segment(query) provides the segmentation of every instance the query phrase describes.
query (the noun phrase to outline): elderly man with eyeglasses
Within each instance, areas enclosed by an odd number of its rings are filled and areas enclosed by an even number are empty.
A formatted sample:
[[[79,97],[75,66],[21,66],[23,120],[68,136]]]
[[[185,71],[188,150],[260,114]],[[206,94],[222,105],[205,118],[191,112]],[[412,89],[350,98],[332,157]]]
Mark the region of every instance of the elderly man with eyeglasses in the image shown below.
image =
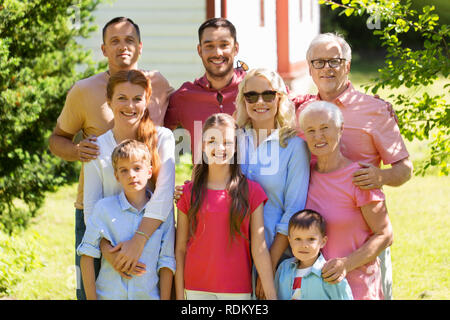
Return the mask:
[[[362,189],[369,189],[380,188],[384,185],[399,186],[410,180],[413,168],[412,163],[409,159],[409,154],[400,133],[394,113],[389,103],[356,90],[348,79],[351,63],[351,49],[348,43],[339,35],[327,33],[319,35],[312,40],[306,55],[309,67],[309,72],[318,90],[317,96],[301,95],[293,99],[296,105],[297,118],[304,108],[311,102],[317,100],[324,100],[333,103],[339,107],[344,117],[344,129],[340,147],[343,155],[352,160],[360,163],[360,169],[353,173],[353,184]],[[382,273],[383,288],[385,299],[392,299],[392,272],[390,252],[390,247],[380,254]],[[381,160],[386,167],[381,170]],[[303,137],[301,130],[298,136]]]

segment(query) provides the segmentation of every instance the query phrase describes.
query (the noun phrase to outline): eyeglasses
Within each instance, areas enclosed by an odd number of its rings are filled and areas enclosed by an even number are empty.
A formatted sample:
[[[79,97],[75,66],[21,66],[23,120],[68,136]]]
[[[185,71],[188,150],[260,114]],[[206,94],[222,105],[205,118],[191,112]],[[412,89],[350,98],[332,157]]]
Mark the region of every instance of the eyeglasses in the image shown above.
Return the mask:
[[[247,92],[243,94],[245,99],[248,103],[256,103],[258,100],[260,95],[261,96],[262,96],[263,101],[268,103],[273,101],[275,98],[277,94],[277,91],[272,91],[268,90],[261,93],[260,93],[253,91]]]
[[[311,62],[312,66],[316,69],[321,69],[325,67],[326,63],[328,63],[328,66],[331,68],[338,68],[342,62],[342,61],[346,61],[346,59],[340,58],[335,58],[333,59],[329,59],[327,60],[323,59],[319,59],[311,60]]]

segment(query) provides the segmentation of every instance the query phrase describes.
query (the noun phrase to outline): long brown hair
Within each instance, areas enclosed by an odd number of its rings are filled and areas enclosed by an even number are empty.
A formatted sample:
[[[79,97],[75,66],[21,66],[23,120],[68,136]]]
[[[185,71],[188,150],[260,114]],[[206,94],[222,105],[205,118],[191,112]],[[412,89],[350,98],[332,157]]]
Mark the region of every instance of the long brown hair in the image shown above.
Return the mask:
[[[140,121],[137,131],[136,139],[141,142],[145,143],[150,152],[152,160],[152,178],[150,179],[154,187],[156,183],[161,164],[161,162],[157,147],[158,140],[156,127],[150,117],[149,111],[147,107],[141,120]],[[150,81],[141,71],[135,70],[130,70],[128,71],[120,71],[110,76],[107,86],[107,100],[111,102],[114,92],[115,86],[120,83],[128,82],[132,84],[138,85],[145,89],[145,96],[147,104],[149,103],[152,93],[152,89]]]
[[[246,177],[243,174],[237,159],[238,149],[237,141],[235,135],[235,149],[232,161],[230,164],[230,179],[226,187],[229,196],[231,200],[229,220],[230,224],[230,234],[232,239],[237,234],[242,236],[240,229],[242,222],[249,213],[248,194],[248,185]],[[208,165],[202,158],[202,161],[194,166],[193,171],[193,185],[191,193],[191,206],[188,212],[190,236],[193,236],[198,223],[197,214],[204,201],[207,189]],[[204,134],[210,128],[216,126],[226,126],[232,128],[236,131],[238,129],[234,120],[230,115],[222,113],[217,113],[212,115],[206,120],[202,130]]]

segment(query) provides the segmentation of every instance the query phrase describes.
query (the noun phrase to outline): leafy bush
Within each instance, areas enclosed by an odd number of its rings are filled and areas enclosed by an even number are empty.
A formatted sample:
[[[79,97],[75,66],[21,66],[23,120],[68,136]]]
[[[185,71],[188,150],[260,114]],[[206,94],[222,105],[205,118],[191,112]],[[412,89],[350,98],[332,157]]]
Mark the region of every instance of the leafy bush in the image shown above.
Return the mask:
[[[20,281],[25,273],[30,271],[33,269],[43,266],[38,253],[38,244],[39,236],[36,232],[30,237],[27,238],[10,236],[0,232],[0,296],[5,295],[9,295],[11,287]]]
[[[373,29],[373,34],[378,37],[386,51],[385,63],[371,85],[366,86],[366,90],[370,89],[372,93],[376,93],[381,88],[396,89],[402,86],[412,89],[426,89],[422,96],[412,98],[402,94],[389,96],[393,104],[399,109],[398,114],[400,128],[403,136],[409,140],[430,140],[430,153],[423,166],[417,169],[416,173],[424,174],[430,166],[439,167],[440,173],[448,175],[450,168],[450,106],[445,99],[450,92],[450,84],[448,80],[450,73],[450,55],[448,45],[450,38],[450,29],[448,24],[442,23],[433,6],[427,5],[422,8],[413,9],[411,0],[400,1],[396,0],[343,0],[339,2],[331,0],[318,0],[322,4],[329,5],[332,10],[339,9],[341,15],[351,16],[376,17],[380,20],[380,24]],[[436,95],[431,95],[425,91],[440,77],[446,80],[442,94]],[[409,46],[401,39],[412,33],[416,34],[418,43],[417,47]]]
[[[34,216],[44,200],[44,193],[66,183],[76,181],[78,168],[76,164],[63,161],[51,155],[48,149],[48,138],[64,103],[67,92],[75,81],[98,72],[99,66],[95,66],[90,56],[75,40],[76,37],[85,37],[96,28],[89,23],[93,21],[91,14],[101,0],[1,0],[0,5],[0,169],[0,225],[8,232],[19,226],[25,226],[30,217]],[[25,208],[19,205],[17,199],[25,204]]]

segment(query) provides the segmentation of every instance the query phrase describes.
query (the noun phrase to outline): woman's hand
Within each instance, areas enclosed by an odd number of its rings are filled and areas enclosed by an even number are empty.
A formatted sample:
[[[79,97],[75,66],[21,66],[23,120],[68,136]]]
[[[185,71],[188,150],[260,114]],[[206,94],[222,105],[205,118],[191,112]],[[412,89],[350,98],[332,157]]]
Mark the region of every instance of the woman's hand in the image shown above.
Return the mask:
[[[117,270],[129,274],[134,270],[138,263],[138,259],[141,257],[146,241],[145,237],[139,236],[135,236],[130,240],[120,243],[110,251],[112,252],[118,252],[114,260],[113,267]]]
[[[335,258],[326,262],[322,269],[322,278],[327,282],[331,284],[336,284],[342,281],[346,276],[347,275],[346,258]]]
[[[116,247],[112,247],[108,240],[103,238],[100,245],[102,253],[104,257],[123,278],[127,279],[131,279],[133,275],[136,276],[140,276],[146,273],[146,266],[144,263],[138,262],[135,268],[129,273],[122,272],[119,268],[114,268],[114,262],[118,253],[122,247],[124,243],[119,243]]]
[[[174,194],[173,197],[176,203],[179,199],[180,199],[183,194],[183,186],[175,186]],[[190,182],[191,181],[187,180],[183,183],[186,184]]]

